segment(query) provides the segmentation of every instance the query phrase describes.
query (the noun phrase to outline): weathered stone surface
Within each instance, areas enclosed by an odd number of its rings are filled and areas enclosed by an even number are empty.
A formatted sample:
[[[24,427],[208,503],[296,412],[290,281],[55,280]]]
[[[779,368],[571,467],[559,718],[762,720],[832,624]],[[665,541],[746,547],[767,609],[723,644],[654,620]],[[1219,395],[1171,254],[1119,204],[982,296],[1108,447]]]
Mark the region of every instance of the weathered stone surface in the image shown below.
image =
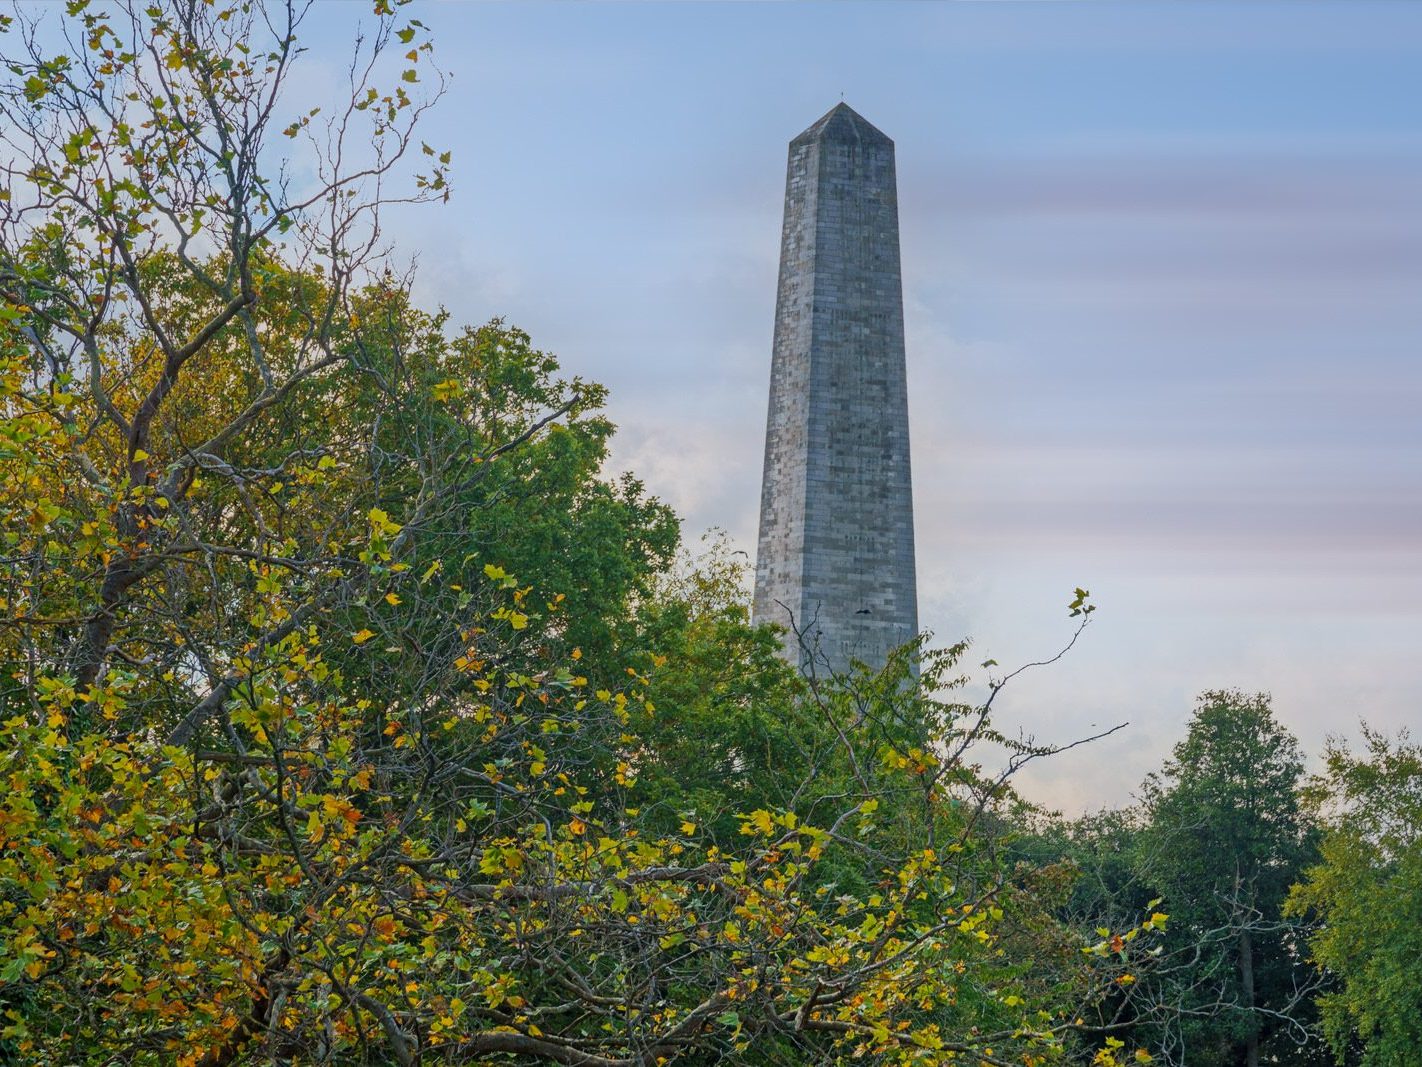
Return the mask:
[[[790,142],[763,482],[754,608],[755,618],[799,627],[810,652],[789,632],[785,655],[804,666],[812,653],[819,669],[844,669],[852,659],[881,667],[890,650],[911,639],[917,631],[917,616],[906,381],[894,149],[890,139],[842,103]]]

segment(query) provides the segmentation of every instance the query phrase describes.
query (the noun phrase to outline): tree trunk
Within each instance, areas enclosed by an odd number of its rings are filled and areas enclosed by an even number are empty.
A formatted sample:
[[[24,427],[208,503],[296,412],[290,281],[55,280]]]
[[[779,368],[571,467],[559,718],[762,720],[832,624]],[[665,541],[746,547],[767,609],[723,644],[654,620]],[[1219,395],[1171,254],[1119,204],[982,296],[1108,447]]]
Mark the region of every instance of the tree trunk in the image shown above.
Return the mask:
[[[1253,1014],[1255,1006],[1255,984],[1252,940],[1248,929],[1241,931],[1239,947],[1239,965],[1242,988],[1245,1005],[1250,1013],[1249,1025],[1251,1029],[1246,1039],[1245,1060],[1246,1067],[1259,1067],[1259,1036],[1257,1022]]]

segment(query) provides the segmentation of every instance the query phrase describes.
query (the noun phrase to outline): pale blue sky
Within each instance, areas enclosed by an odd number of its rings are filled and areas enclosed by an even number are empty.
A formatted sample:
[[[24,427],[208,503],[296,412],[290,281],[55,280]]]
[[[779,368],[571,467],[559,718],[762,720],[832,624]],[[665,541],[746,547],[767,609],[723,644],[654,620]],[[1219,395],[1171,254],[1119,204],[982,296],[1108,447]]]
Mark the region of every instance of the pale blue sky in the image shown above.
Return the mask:
[[[1064,607],[1077,583],[1096,594],[1099,618],[1070,658],[1004,694],[1002,725],[1065,742],[1097,723],[1133,722],[1120,736],[1038,767],[1023,780],[1028,795],[1069,808],[1124,800],[1179,736],[1197,690],[1228,685],[1273,691],[1277,711],[1311,749],[1363,716],[1389,729],[1422,719],[1422,4],[1393,3],[499,4],[442,2],[418,5],[453,81],[424,138],[455,153],[453,203],[392,215],[397,247],[420,257],[420,294],[469,322],[503,314],[577,373],[609,384],[620,432],[616,456],[685,516],[689,538],[717,524],[753,553],[786,142],[843,97],[898,142],[922,622],[946,641],[972,636],[974,657],[1010,664],[1050,652],[1069,632]],[[332,65],[362,5],[324,3],[312,17],[313,66]]]

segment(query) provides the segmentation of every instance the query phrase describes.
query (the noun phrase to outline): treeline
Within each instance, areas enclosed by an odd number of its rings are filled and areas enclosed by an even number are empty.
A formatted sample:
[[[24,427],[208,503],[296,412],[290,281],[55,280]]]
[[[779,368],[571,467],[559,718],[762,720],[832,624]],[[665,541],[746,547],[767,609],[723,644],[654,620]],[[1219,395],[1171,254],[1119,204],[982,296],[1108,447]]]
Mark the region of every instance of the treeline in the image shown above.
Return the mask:
[[[7,154],[0,226],[0,1061],[24,1064],[712,1064],[995,1064],[1299,1061],[1324,1047],[1377,1064],[1403,1063],[1415,1044],[1418,752],[1370,735],[1363,756],[1333,751],[1325,779],[1303,784],[1296,748],[1259,699],[1212,694],[1138,811],[1055,825],[1014,798],[1009,777],[982,769],[984,743],[1013,748],[1009,769],[1052,752],[1015,745],[992,728],[991,705],[962,698],[964,648],[905,648],[883,671],[807,681],[777,658],[777,635],[749,624],[740,559],[718,540],[688,556],[674,515],[634,478],[602,475],[612,433],[602,393],[501,321],[469,328],[416,306],[384,248],[383,204],[447,197],[450,158],[413,133],[441,84],[425,26],[384,0],[355,46],[349,99],[324,111],[283,92],[301,55],[299,6],[195,1],[74,3],[6,16],[0,117]]]
[[[1173,1063],[1212,1065],[1347,1063],[1399,1065],[1413,1061],[1422,970],[1404,932],[1421,912],[1422,751],[1404,735],[1393,741],[1363,726],[1363,752],[1353,752],[1342,740],[1329,743],[1322,773],[1306,777],[1304,756],[1263,695],[1221,690],[1204,694],[1170,760],[1144,782],[1137,805],[1068,821],[1048,820],[1021,840],[1028,863],[1065,862],[1075,875],[1062,918],[1075,926],[1110,925],[1161,900],[1172,918],[1151,966],[1133,985],[1099,1004],[1094,1022]]]

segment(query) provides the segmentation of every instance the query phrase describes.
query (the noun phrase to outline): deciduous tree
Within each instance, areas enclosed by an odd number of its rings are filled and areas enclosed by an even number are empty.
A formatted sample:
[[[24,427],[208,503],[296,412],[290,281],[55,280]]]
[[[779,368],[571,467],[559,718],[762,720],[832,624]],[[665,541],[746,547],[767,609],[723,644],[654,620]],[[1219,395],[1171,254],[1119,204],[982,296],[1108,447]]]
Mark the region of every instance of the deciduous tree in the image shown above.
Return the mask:
[[[1339,1064],[1347,1061],[1361,1044],[1361,1062],[1369,1067],[1398,1067],[1415,1062],[1422,1039],[1422,941],[1416,918],[1422,914],[1422,749],[1404,734],[1392,739],[1364,726],[1363,752],[1356,753],[1340,740],[1329,743],[1325,772],[1311,784],[1310,799],[1325,827],[1319,862],[1308,868],[1288,899],[1290,913],[1318,918],[1308,944],[1313,961],[1339,984],[1319,999],[1325,1030]]]
[[[0,1049],[28,1064],[485,1063],[515,1059],[615,1067],[675,1061],[1041,1064],[1064,1053],[1083,1007],[1112,988],[1160,927],[1155,917],[1080,945],[1059,928],[1050,935],[1078,964],[1067,981],[1011,947],[1044,941],[1031,878],[1006,866],[987,825],[1002,813],[1003,781],[976,769],[971,746],[991,734],[989,708],[950,701],[961,650],[907,650],[888,667],[804,694],[733,600],[658,588],[678,535],[671,515],[632,481],[597,477],[609,434],[599,387],[572,377],[503,323],[461,330],[412,306],[407,283],[382,256],[379,208],[395,199],[442,199],[448,158],[415,139],[421,86],[439,86],[424,28],[390,0],[378,0],[351,67],[351,97],[334,111],[286,110],[301,10],[292,5],[184,0],[96,5],[74,0],[61,27],[12,22],[0,99],[6,167],[0,214],[0,673]],[[714,764],[679,804],[670,770],[689,761],[669,743],[679,729],[713,744]],[[307,144],[302,167],[279,158],[286,138]],[[429,168],[398,185],[407,155]]]
[[[1277,1042],[1293,1062],[1310,1046],[1306,1023],[1314,985],[1301,965],[1301,929],[1281,914],[1288,888],[1315,853],[1311,823],[1299,803],[1304,761],[1295,739],[1274,715],[1266,695],[1215,690],[1202,694],[1185,736],[1161,771],[1147,780],[1144,791],[1146,825],[1138,857],[1142,876],[1155,895],[1166,900],[1173,920],[1167,948],[1189,966],[1177,967],[1167,992],[1176,1003],[1157,1007],[1154,1014],[1194,1062],[1212,1062],[1257,1067],[1262,1050]]]

